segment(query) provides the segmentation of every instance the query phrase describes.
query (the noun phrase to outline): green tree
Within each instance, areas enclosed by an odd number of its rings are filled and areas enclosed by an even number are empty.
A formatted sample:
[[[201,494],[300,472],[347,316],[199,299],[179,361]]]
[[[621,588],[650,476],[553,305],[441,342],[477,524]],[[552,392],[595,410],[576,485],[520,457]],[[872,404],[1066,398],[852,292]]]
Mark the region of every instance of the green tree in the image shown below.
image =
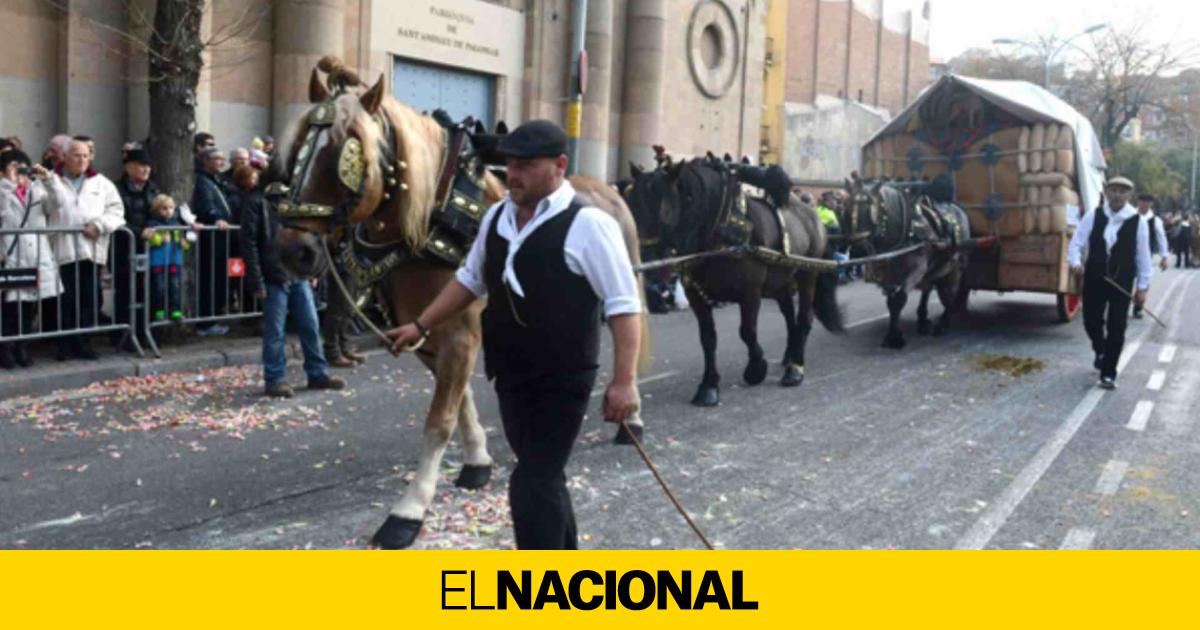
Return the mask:
[[[1171,168],[1160,152],[1149,145],[1119,141],[1111,150],[1108,157],[1108,176],[1125,176],[1135,183],[1139,192],[1148,192],[1163,200],[1178,198],[1183,191],[1187,180],[1184,174]]]

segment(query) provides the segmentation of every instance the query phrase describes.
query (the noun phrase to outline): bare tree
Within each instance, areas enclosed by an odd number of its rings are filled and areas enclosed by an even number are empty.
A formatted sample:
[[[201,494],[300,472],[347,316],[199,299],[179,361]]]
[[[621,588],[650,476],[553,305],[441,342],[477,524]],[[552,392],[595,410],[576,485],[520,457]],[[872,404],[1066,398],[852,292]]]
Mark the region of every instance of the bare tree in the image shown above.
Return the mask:
[[[236,12],[204,32],[204,13],[213,0],[121,0],[122,7],[128,17],[127,25],[114,25],[111,15],[89,15],[88,10],[70,6],[63,0],[41,0],[64,13],[69,13],[91,29],[116,36],[122,47],[117,51],[128,60],[125,80],[146,83],[149,91],[150,113],[150,147],[154,162],[155,177],[163,191],[181,200],[189,197],[193,184],[192,137],[196,130],[197,92],[202,71],[216,71],[209,61],[211,51],[220,48],[227,58],[226,66],[237,65],[236,43],[269,21],[275,0],[260,2],[245,2]],[[152,2],[153,15],[147,14]]]
[[[1085,50],[1089,67],[1073,77],[1071,99],[1091,120],[1104,147],[1114,146],[1132,121],[1140,116],[1147,107],[1157,107],[1169,112],[1174,111],[1164,77],[1182,68],[1190,61],[1195,59],[1196,47],[1190,44],[1152,43],[1139,23],[1122,30],[1110,29],[1094,37],[1091,50]]]

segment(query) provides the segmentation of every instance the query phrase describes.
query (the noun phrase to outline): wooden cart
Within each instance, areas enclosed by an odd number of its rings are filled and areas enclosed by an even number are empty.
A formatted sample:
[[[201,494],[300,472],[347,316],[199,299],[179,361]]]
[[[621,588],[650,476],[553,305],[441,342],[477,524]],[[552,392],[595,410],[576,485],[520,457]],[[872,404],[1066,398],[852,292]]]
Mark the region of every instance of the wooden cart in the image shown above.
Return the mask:
[[[994,247],[972,250],[965,280],[967,289],[1048,293],[1056,296],[1059,319],[1064,322],[1074,320],[1080,309],[1079,285],[1067,266],[1068,244],[1084,209],[1097,207],[1103,185],[1105,162],[1089,120],[1042,88],[1024,82],[982,80],[952,75],[940,79],[863,146],[863,172],[866,177],[905,180],[950,177],[955,182],[956,202],[968,212],[974,237],[996,236]]]

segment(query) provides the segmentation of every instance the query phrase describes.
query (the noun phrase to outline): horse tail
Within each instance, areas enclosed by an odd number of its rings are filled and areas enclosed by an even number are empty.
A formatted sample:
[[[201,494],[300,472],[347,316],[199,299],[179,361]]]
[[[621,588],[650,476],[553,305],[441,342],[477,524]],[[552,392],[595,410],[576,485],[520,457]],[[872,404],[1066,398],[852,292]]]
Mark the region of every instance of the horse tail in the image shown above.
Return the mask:
[[[843,313],[837,301],[838,278],[836,273],[818,273],[816,279],[813,309],[816,317],[828,331],[835,333],[842,333],[846,332]]]

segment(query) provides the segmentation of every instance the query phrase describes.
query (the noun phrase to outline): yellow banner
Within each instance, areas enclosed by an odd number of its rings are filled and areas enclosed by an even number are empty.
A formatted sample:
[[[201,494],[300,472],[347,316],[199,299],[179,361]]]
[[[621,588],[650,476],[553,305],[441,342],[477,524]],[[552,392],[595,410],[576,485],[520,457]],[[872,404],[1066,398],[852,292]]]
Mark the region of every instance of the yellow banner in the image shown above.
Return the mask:
[[[1164,627],[1172,620],[1194,622],[1196,552],[658,552],[504,552],[500,551],[314,552],[48,552],[0,552],[0,627],[7,628],[301,628],[413,628],[432,621],[440,628],[606,628],[760,628],[849,627],[995,628]]]

